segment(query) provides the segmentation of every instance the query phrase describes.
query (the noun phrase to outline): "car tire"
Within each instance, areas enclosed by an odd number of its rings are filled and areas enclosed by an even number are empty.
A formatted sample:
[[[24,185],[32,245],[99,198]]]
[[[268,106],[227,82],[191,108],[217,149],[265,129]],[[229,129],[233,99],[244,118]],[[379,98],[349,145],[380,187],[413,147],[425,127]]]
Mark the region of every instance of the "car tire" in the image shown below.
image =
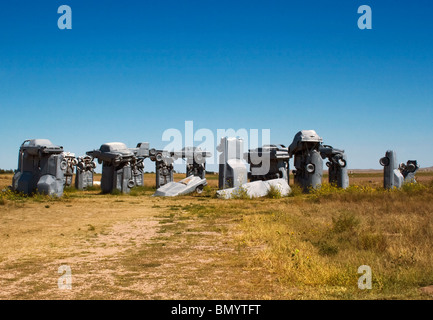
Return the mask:
[[[199,195],[200,194],[203,192],[203,187],[204,189],[203,185],[200,185],[196,187],[196,191]]]
[[[382,157],[379,161],[379,163],[383,166],[388,166],[390,163],[390,159],[387,157]]]

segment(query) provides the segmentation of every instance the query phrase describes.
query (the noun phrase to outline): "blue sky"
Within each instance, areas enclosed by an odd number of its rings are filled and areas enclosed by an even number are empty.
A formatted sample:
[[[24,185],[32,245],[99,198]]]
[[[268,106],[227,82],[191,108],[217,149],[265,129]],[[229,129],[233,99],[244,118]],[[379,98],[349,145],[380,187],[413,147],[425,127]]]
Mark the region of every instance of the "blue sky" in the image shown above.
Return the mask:
[[[350,168],[380,168],[378,161],[388,149],[396,150],[399,162],[415,159],[424,167],[433,165],[432,130],[433,110],[433,3],[429,1],[354,0],[306,1],[215,1],[203,0],[105,1],[3,1],[0,5],[0,133],[3,143],[0,153],[0,168],[16,168],[18,149],[24,139],[47,138],[79,156],[109,141],[121,141],[133,148],[137,142],[149,141],[152,147],[161,148],[168,143],[161,140],[164,130],[171,128],[183,130],[185,121],[194,120],[194,128],[223,129],[271,129],[272,143],[289,145],[297,131],[314,128],[327,144],[347,150]],[[372,8],[373,30],[361,30],[357,27],[358,7],[365,4]],[[59,30],[57,8],[64,3],[72,8],[72,30]],[[153,170],[153,165],[148,163],[147,170]]]

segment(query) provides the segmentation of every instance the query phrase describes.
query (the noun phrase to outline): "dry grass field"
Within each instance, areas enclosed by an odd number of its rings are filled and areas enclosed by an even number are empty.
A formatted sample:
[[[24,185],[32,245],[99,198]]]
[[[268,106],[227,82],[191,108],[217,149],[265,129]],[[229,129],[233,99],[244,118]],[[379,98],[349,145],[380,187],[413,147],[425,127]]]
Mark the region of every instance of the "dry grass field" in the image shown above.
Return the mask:
[[[0,197],[0,299],[302,299],[432,299],[419,288],[433,285],[433,173],[419,173],[418,184],[405,186],[402,190],[383,191],[381,173],[355,173],[350,176],[352,186],[344,192],[325,184],[321,190],[307,195],[300,193],[297,187],[290,197],[222,200],[215,198],[217,175],[208,176],[208,185],[203,193],[171,198],[152,197],[155,175],[146,173],[146,186],[134,189],[129,195],[104,195],[96,188],[89,191],[78,191],[68,188],[62,198],[55,199],[39,195],[26,197],[3,191]],[[357,268],[366,264],[372,269],[372,289],[359,290]],[[58,268],[66,264],[71,268],[72,290],[60,290],[58,286]],[[0,175],[0,190],[11,183],[12,175]],[[176,175],[176,182],[184,175]]]

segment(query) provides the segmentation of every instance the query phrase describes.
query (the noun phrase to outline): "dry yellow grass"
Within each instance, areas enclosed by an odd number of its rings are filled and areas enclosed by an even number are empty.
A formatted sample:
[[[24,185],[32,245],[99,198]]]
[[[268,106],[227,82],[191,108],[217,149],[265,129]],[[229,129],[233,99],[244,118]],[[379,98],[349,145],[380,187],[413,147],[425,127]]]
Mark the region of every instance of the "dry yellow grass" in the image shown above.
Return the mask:
[[[222,200],[213,197],[217,183],[217,176],[208,177],[209,186],[203,194],[169,198],[153,198],[154,175],[147,174],[144,188],[137,189],[129,195],[101,195],[98,190],[81,192],[68,189],[62,199],[52,199],[40,196],[29,198],[14,196],[2,196],[0,207],[0,299],[377,299],[422,299],[431,297],[421,292],[420,287],[433,284],[431,247],[433,242],[432,176],[427,174],[419,177],[421,187],[409,187],[402,191],[387,192],[374,188],[380,185],[381,175],[355,175],[350,182],[360,185],[345,192],[324,186],[323,191],[310,195],[297,195],[282,199]],[[373,289],[359,290],[357,268],[361,265],[370,265],[373,275]],[[57,283],[59,266],[70,265],[72,273],[72,290],[59,290]],[[10,184],[12,175],[0,175],[0,189]],[[184,176],[180,174],[174,179],[179,180]]]
[[[255,258],[277,274],[282,284],[295,288],[298,293],[294,298],[381,299],[399,299],[424,298],[418,288],[433,284],[433,277],[431,247],[433,240],[433,232],[432,187],[424,190],[387,192],[381,191],[367,195],[355,193],[312,196],[303,201],[296,198],[274,201],[265,207],[254,205],[255,209],[260,207],[257,213],[244,216],[242,227],[244,231],[241,238],[245,241],[247,246],[263,246]],[[360,265],[367,265],[371,267],[373,275],[373,289],[363,291],[358,288],[357,282],[358,278],[357,270]]]

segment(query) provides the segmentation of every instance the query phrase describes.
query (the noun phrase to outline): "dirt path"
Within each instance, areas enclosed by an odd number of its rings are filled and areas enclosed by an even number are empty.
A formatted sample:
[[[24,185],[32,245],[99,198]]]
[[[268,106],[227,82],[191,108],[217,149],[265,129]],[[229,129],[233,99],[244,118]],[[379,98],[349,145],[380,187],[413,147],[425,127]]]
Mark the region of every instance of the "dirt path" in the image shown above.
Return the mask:
[[[83,199],[67,202],[10,204],[2,208],[1,215],[0,236],[2,240],[0,244],[0,281],[1,285],[0,298],[78,298],[92,283],[104,281],[109,281],[118,270],[107,267],[109,263],[114,261],[125,252],[133,249],[139,244],[148,242],[156,234],[158,222],[153,216],[156,212],[146,206],[139,206],[135,204],[120,202],[122,200],[105,198],[100,200]],[[59,291],[57,281],[60,276],[57,269],[62,265],[67,265],[71,268],[74,291]]]

